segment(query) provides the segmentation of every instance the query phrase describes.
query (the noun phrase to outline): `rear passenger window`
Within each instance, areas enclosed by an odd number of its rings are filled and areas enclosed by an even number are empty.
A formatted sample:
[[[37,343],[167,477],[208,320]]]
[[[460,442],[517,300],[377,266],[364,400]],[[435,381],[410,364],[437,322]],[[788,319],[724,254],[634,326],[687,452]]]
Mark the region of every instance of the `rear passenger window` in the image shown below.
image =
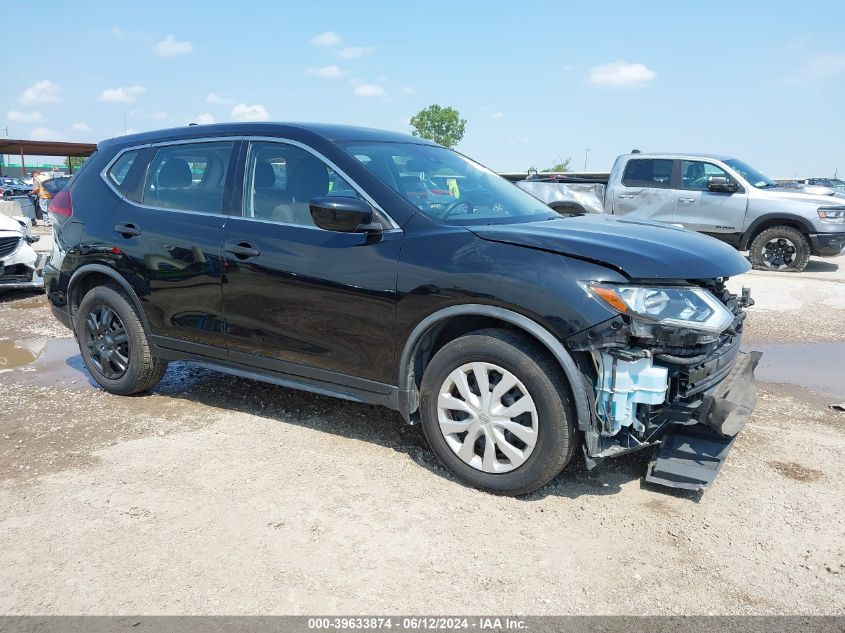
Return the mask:
[[[183,144],[160,147],[157,152],[147,172],[142,202],[146,205],[171,209],[211,213],[222,213],[223,192],[234,143],[227,141]]]
[[[122,193],[126,193],[126,187],[128,183],[126,180],[130,170],[135,161],[141,153],[141,150],[132,150],[122,153],[108,171],[108,177],[114,186]]]
[[[631,187],[670,188],[673,162],[671,159],[635,159],[628,162],[623,173],[622,184]]]

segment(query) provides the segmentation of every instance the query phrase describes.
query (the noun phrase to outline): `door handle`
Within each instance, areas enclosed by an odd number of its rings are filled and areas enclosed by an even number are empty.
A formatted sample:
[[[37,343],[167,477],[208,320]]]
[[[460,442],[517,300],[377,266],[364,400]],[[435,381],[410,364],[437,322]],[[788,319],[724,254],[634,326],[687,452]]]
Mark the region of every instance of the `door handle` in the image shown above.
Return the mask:
[[[128,238],[141,235],[141,231],[136,225],[129,223],[125,224],[119,224],[114,227],[114,231],[126,238]]]
[[[636,194],[620,194],[619,193],[618,198],[623,199],[632,199],[634,198]]]
[[[695,197],[679,197],[678,199],[680,202],[691,203],[695,201]]]
[[[225,245],[225,251],[240,259],[246,259],[260,255],[260,250],[248,241],[240,241],[238,242],[230,242]]]

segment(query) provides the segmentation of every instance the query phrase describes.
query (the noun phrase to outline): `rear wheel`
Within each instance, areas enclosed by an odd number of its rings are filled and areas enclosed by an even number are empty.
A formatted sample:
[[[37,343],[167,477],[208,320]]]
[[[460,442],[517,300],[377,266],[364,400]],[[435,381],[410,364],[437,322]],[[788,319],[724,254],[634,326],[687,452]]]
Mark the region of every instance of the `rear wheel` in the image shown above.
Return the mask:
[[[421,386],[421,414],[423,430],[432,449],[444,465],[457,477],[469,485],[494,493],[514,495],[525,494],[545,485],[563,469],[571,458],[576,442],[569,391],[560,375],[559,369],[544,350],[526,336],[505,330],[485,330],[459,338],[447,344],[434,356],[426,369]]]
[[[799,272],[805,269],[809,261],[811,249],[808,239],[797,229],[787,226],[776,226],[764,230],[755,237],[749,248],[751,260],[755,269],[786,272]]]
[[[94,380],[110,393],[125,395],[146,391],[158,383],[166,370],[167,364],[153,355],[137,311],[119,285],[97,286],[85,295],[76,314],[75,328],[83,361]]]

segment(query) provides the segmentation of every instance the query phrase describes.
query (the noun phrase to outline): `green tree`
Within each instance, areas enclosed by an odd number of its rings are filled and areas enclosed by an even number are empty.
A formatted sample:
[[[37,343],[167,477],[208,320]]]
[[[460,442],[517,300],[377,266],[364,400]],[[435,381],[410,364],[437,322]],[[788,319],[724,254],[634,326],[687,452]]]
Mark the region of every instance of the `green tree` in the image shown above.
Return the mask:
[[[75,172],[80,168],[87,158],[88,157],[66,157],[65,162],[65,168],[69,171]]]
[[[465,132],[466,120],[461,118],[458,111],[451,107],[444,107],[434,104],[422,110],[411,118],[410,123],[413,128],[412,135],[435,141],[435,142],[446,147],[451,148],[458,144],[463,137]]]
[[[540,171],[547,173],[552,172],[566,172],[570,170],[570,166],[571,158],[562,159],[558,158],[556,163],[550,167]]]

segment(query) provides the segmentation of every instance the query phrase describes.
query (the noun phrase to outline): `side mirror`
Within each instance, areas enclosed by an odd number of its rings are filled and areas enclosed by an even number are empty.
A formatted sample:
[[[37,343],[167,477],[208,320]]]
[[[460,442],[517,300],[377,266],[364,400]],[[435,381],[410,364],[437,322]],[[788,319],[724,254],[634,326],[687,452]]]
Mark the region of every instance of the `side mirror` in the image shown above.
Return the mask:
[[[382,226],[377,223],[373,223],[373,210],[368,203],[357,198],[336,196],[314,197],[309,203],[311,216],[316,226],[321,229],[338,232],[363,232],[368,233],[381,231]]]
[[[739,188],[737,183],[732,181],[725,177],[715,176],[708,177],[707,185],[708,191],[727,193],[735,193]]]

